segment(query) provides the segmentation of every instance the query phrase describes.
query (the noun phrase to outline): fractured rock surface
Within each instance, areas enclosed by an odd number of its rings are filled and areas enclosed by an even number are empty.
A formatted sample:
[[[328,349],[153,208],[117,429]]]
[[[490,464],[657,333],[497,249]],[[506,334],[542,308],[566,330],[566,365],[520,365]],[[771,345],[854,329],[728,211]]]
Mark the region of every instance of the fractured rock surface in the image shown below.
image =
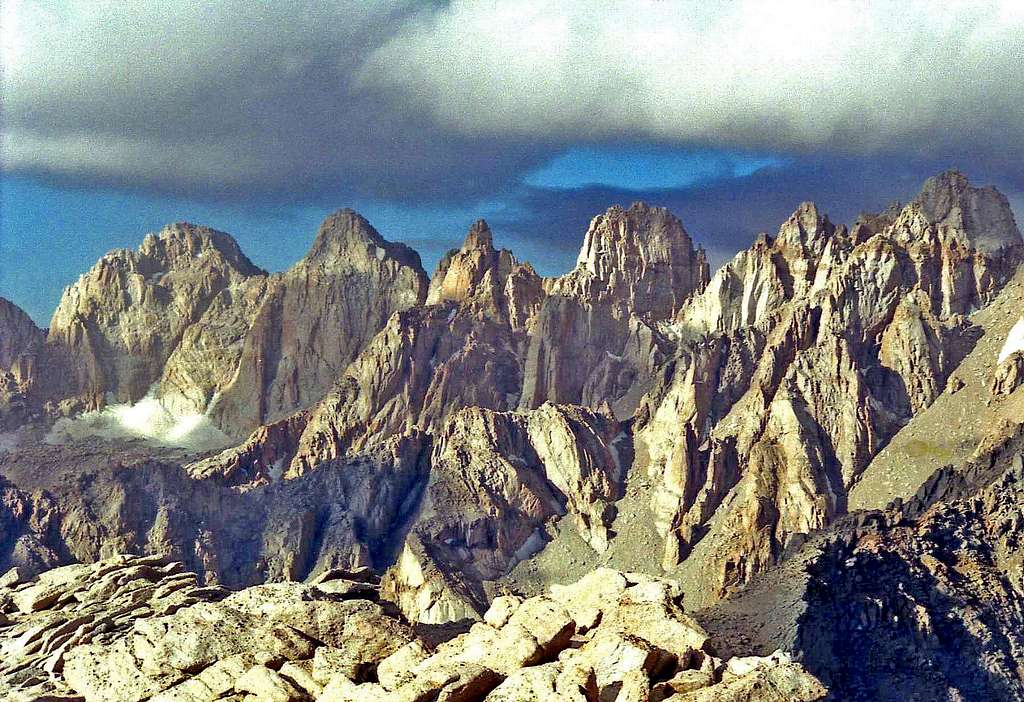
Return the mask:
[[[17,571],[7,574],[0,589],[0,645],[5,654],[0,667],[0,691],[9,699],[83,699],[88,702],[251,700],[255,702],[285,700],[444,700],[524,702],[548,699],[581,700],[702,699],[813,701],[825,697],[821,683],[784,655],[723,661],[715,656],[706,632],[680,609],[677,583],[606,569],[572,585],[552,587],[550,594],[526,599],[509,595],[495,600],[483,619],[465,632],[434,643],[423,640],[379,596],[377,581],[365,570],[327,572],[310,584],[286,583],[256,586],[232,594],[220,588],[200,588],[180,564],[155,557],[120,557],[92,564],[63,567],[22,583]]]

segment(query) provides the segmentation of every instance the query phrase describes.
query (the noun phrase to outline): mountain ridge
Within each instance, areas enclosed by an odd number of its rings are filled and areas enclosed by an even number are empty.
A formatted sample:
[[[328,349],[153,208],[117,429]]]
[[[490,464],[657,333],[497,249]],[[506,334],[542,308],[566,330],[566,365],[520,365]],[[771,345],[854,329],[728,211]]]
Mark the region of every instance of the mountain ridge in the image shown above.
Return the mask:
[[[1005,197],[952,171],[928,180],[912,202],[837,226],[813,203],[801,203],[774,236],[762,235],[712,275],[705,254],[671,212],[643,204],[610,208],[590,222],[574,269],[547,279],[496,245],[488,224],[479,219],[429,278],[411,248],[387,242],[357,213],[342,209],[325,219],[307,256],[283,274],[251,270],[230,246],[178,271],[193,249],[178,246],[147,278],[133,270],[130,254],[115,254],[76,290],[48,342],[12,312],[7,326],[27,329],[9,369],[6,417],[21,444],[0,452],[0,524],[12,538],[0,551],[0,566],[27,572],[127,551],[170,554],[206,583],[249,589],[268,581],[313,580],[335,569],[369,568],[381,576],[380,592],[410,624],[440,628],[483,617],[504,596],[535,596],[556,580],[606,567],[672,578],[688,611],[703,612],[740,654],[792,650],[838,695],[890,694],[853,670],[843,641],[820,632],[871,589],[841,572],[850,538],[863,553],[884,542],[885,572],[915,577],[915,606],[927,608],[927,583],[946,578],[906,539],[911,531],[944,547],[945,532],[922,514],[933,508],[951,516],[975,492],[986,506],[978,519],[956,516],[951,525],[977,535],[953,558],[978,559],[993,542],[1007,555],[978,571],[991,579],[1010,573],[1009,589],[991,589],[1004,602],[1016,602],[1014,541],[985,535],[1008,524],[1017,493],[953,491],[950,470],[900,451],[905,470],[930,496],[911,511],[862,498],[863,485],[886,485],[886,446],[922,440],[952,403],[1001,422],[960,438],[1001,466],[1012,464],[1013,408],[1021,406],[1019,352],[994,363],[1010,325],[991,321],[1019,302],[1024,243]],[[195,413],[229,431],[232,444],[213,452],[91,439],[36,445],[51,415],[104,412],[106,378],[130,402],[141,395]],[[1001,660],[992,683],[966,669],[948,684],[1014,693],[1015,649],[991,644],[988,638],[1017,621],[1011,610],[995,624],[964,621],[963,645]],[[54,342],[86,374],[87,397],[33,405],[33,383]],[[848,637],[880,657],[870,667],[880,676],[894,653],[870,632],[880,623],[862,606],[868,630]],[[745,604],[761,596],[807,618],[758,621]],[[806,583],[807,568],[846,589],[849,604],[829,598]],[[935,638],[894,632],[926,662]],[[174,298],[194,289],[204,292],[202,312]],[[162,326],[145,322],[166,308],[178,314]],[[109,309],[100,304],[107,288],[121,292]],[[981,596],[980,587],[955,589],[955,597]],[[919,679],[938,691],[945,678]],[[750,636],[757,621],[769,634]]]

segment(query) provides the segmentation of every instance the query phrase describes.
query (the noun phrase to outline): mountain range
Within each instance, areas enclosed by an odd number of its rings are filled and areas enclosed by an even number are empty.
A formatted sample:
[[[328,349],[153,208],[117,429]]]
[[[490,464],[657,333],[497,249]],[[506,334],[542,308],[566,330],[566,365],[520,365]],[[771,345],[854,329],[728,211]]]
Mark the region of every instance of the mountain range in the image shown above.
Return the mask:
[[[0,298],[0,574],[0,694],[16,699],[154,700],[750,700],[1024,700],[1024,324],[1024,244],[1006,196],[951,170],[928,179],[915,199],[841,225],[809,201],[712,274],[706,253],[670,211],[642,203],[612,208],[592,219],[571,272],[546,278],[502,248],[481,219],[428,277],[415,250],[387,240],[351,209],[327,216],[305,258],[280,274],[253,265],[230,234],[187,223],[170,224],[132,250],[113,250],[65,290],[48,329],[40,329],[15,304]]]

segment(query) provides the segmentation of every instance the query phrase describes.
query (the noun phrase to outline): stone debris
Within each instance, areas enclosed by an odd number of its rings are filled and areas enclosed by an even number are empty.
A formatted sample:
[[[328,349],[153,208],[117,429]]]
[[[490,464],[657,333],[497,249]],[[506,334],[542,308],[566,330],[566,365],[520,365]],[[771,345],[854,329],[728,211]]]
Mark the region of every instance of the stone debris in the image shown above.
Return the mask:
[[[308,584],[286,583],[256,586],[232,593],[220,588],[199,587],[182,565],[159,557],[120,556],[93,564],[61,567],[0,591],[0,652],[0,695],[13,701],[46,699],[94,702],[204,702],[227,699],[251,702],[423,702],[430,700],[509,702],[695,699],[808,702],[824,698],[826,688],[784,654],[723,660],[717,657],[705,631],[683,611],[677,582],[601,568],[574,584],[552,587],[548,594],[524,599],[513,595],[496,598],[481,621],[434,646],[420,638],[395,610],[379,600],[375,579],[366,571],[333,571]],[[342,582],[359,588],[329,587]]]

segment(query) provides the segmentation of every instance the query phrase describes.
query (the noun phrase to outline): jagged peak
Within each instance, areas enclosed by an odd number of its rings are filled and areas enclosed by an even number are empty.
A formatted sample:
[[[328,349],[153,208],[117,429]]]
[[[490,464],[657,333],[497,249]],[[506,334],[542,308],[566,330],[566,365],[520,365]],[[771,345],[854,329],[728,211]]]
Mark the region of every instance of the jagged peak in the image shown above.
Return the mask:
[[[797,208],[789,218],[781,226],[775,241],[778,246],[805,246],[815,249],[823,247],[836,231],[836,227],[814,202],[804,201]]]
[[[261,274],[265,272],[250,261],[232,235],[206,226],[183,221],[166,224],[158,233],[148,233],[139,248],[139,255],[165,262],[197,256],[208,250],[215,250],[241,272],[247,275]]]
[[[694,251],[692,240],[678,217],[665,207],[653,207],[643,201],[636,201],[627,210],[617,204],[612,206],[604,213],[592,219],[577,259],[577,265],[601,276],[608,271],[608,266],[598,262],[602,258],[613,254],[615,248],[634,249],[642,258],[655,260],[669,258],[679,249],[699,255],[700,251]]]
[[[365,250],[370,249],[377,258],[391,258],[406,266],[414,269],[426,279],[419,254],[411,248],[403,244],[388,241],[371,225],[367,219],[351,208],[343,208],[327,216],[320,226],[315,239],[303,262],[328,262],[338,260],[348,260],[349,254],[358,249]]]
[[[490,227],[484,219],[479,219],[471,225],[469,230],[462,246],[462,250],[466,251],[478,249],[486,251],[493,251],[493,236]]]
[[[336,253],[340,250],[346,248],[355,242],[380,246],[384,247],[387,243],[372,225],[360,214],[349,208],[343,208],[332,213],[326,217],[319,227],[316,237],[305,258],[313,259]]]
[[[919,194],[903,211],[908,218],[917,215],[923,216],[928,223],[937,227],[962,232],[970,245],[982,251],[990,252],[1009,247],[1022,247],[1021,234],[1006,196],[993,186],[974,187],[963,173],[955,169],[943,172],[926,180]]]
[[[13,320],[19,324],[23,324],[35,326],[31,318],[22,308],[12,301],[4,297],[0,296],[0,320]]]

